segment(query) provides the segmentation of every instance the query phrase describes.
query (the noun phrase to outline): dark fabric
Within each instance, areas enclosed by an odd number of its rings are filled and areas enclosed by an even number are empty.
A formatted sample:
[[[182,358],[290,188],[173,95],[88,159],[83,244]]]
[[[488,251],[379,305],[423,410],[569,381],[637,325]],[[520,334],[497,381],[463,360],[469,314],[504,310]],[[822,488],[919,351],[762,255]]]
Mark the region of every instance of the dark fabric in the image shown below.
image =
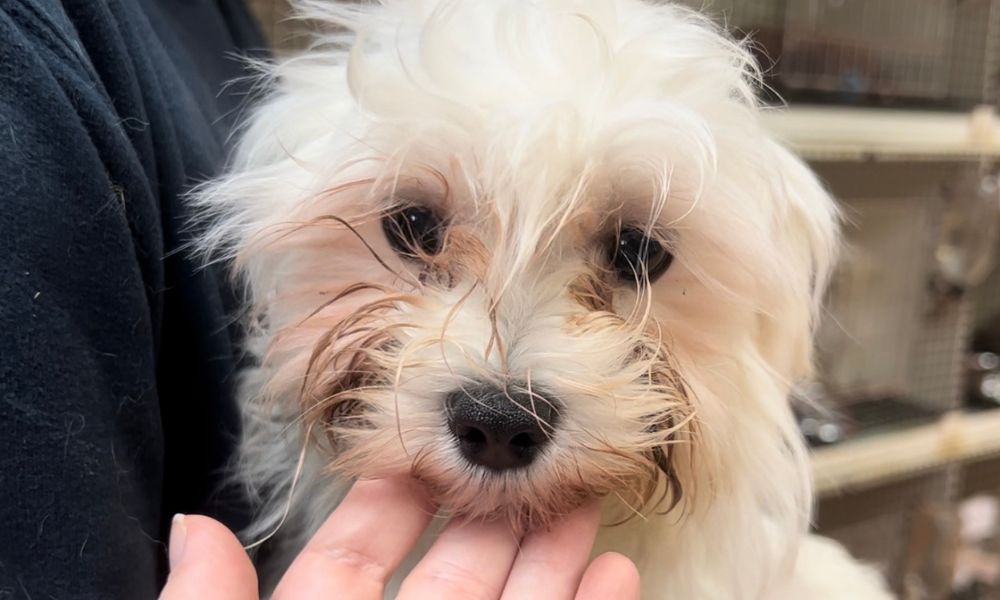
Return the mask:
[[[174,512],[213,514],[238,527],[244,510],[236,495],[216,492],[239,428],[232,390],[238,343],[232,321],[233,301],[219,272],[202,269],[179,248],[191,235],[182,192],[219,170],[225,159],[225,139],[244,98],[240,84],[223,91],[225,82],[244,74],[233,55],[264,47],[245,8],[233,0],[0,0],[0,598],[155,598],[165,572],[165,542]]]

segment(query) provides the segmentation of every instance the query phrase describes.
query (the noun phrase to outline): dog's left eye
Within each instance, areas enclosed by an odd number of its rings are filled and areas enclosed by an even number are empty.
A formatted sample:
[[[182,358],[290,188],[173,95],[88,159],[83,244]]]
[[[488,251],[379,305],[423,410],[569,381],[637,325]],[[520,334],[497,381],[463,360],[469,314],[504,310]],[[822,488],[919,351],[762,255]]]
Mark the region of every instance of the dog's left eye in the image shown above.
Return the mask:
[[[644,231],[634,228],[626,228],[620,232],[612,247],[611,267],[621,280],[628,281],[642,282],[647,281],[651,283],[660,277],[669,267],[673,260],[673,256],[663,244],[647,235]]]
[[[423,207],[411,206],[402,208],[384,216],[382,222],[383,229],[392,248],[402,256],[409,258],[418,258],[422,256],[432,256],[441,251],[443,231],[442,222],[432,210]]]

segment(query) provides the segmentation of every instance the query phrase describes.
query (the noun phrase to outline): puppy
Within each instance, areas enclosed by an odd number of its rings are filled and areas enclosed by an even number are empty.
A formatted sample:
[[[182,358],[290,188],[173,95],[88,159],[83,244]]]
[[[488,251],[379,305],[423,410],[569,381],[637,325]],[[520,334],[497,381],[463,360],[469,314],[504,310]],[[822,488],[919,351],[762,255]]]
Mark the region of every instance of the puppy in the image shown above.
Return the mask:
[[[300,12],[326,29],[305,54],[265,67],[270,94],[247,120],[229,173],[199,190],[196,200],[212,223],[203,244],[233,264],[250,292],[250,354],[258,360],[242,384],[246,424],[238,473],[261,504],[249,541],[270,537],[269,563],[279,572],[357,478],[409,475],[426,485],[447,516],[505,519],[515,534],[542,527],[589,499],[602,498],[606,520],[596,548],[627,554],[641,570],[644,597],[662,599],[888,599],[878,575],[856,564],[835,543],[807,537],[811,500],[808,456],[786,401],[791,384],[809,374],[813,328],[837,246],[837,208],[808,169],[769,137],[759,122],[759,71],[747,49],[697,13],[678,6],[626,0],[386,0],[378,6],[300,0]]]

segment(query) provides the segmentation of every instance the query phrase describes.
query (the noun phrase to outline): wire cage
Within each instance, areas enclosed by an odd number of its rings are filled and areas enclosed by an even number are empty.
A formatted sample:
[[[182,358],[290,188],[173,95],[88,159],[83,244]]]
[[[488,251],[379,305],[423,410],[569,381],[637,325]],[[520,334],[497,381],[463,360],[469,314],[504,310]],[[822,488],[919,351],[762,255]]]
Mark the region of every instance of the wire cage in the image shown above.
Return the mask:
[[[938,297],[929,284],[936,241],[935,225],[940,221],[945,204],[937,196],[927,195],[910,198],[858,198],[842,200],[850,221],[846,228],[847,245],[830,290],[819,342],[821,379],[830,392],[843,402],[888,409],[882,416],[867,407],[860,428],[891,425],[893,419],[935,417],[959,403],[961,363],[968,331],[966,324],[967,302]]]
[[[845,247],[827,297],[826,312],[818,334],[819,380],[838,408],[854,413],[855,428],[874,429],[895,425],[894,421],[930,420],[963,405],[967,355],[973,331],[976,295],[971,293],[993,266],[988,259],[995,254],[997,193],[995,175],[978,164],[941,165],[913,164],[853,165],[816,165],[840,200],[845,217]]]
[[[731,30],[751,36],[765,66],[773,65],[768,74],[768,84],[785,99],[853,105],[898,105],[958,108],[997,103],[1000,47],[1000,9],[996,0],[720,0],[705,2],[686,0],[689,5],[719,16]]]
[[[917,424],[939,425],[942,414],[966,408],[966,360],[975,325],[977,289],[993,265],[979,261],[995,255],[997,193],[994,167],[984,163],[840,163],[817,163],[813,166],[839,199],[845,218],[845,249],[830,288],[818,338],[818,381],[823,385],[829,406],[846,416],[848,435],[873,441],[885,439],[882,435]],[[866,481],[822,495],[818,513],[818,530],[843,542],[856,556],[880,566],[900,598],[951,598],[957,534],[956,501],[966,469],[960,463],[938,462],[912,472],[898,473],[894,479]]]
[[[718,17],[737,35],[750,35],[761,64],[767,68],[768,95],[771,101],[790,100],[856,105],[926,106],[963,109],[978,104],[996,104],[1000,97],[1000,0],[678,0],[683,3]],[[249,0],[266,33],[279,52],[302,47],[304,24],[289,21],[289,0]]]

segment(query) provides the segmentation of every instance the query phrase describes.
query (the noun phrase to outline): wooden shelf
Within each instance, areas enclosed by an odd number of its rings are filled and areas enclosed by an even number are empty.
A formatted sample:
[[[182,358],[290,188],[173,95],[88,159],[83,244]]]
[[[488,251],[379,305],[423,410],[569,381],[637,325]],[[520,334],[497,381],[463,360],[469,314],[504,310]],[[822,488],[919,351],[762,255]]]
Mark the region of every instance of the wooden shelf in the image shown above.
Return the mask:
[[[961,161],[1000,157],[1000,120],[991,107],[981,107],[969,112],[946,112],[882,109],[827,107],[803,105],[785,109],[776,109],[764,113],[763,122],[775,135],[803,158],[811,160]]]
[[[904,479],[950,463],[963,462],[1000,454],[1000,410],[983,412],[948,414],[936,423],[871,436],[816,450],[812,460],[817,493],[821,496],[860,489]]]

